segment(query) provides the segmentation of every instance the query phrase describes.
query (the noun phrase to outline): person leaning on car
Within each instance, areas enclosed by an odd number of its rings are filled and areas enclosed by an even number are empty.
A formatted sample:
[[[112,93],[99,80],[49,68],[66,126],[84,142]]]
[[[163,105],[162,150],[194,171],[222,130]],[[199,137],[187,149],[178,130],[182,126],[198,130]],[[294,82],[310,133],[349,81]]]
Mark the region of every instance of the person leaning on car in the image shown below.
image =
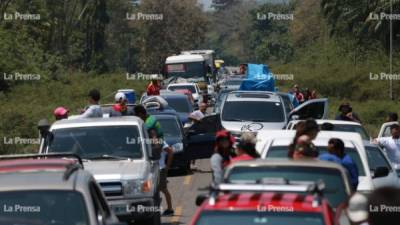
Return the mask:
[[[339,106],[339,110],[340,114],[336,116],[335,120],[351,121],[361,123],[361,121],[357,113],[353,112],[352,105],[351,107],[350,103],[346,102],[347,103],[343,103]]]

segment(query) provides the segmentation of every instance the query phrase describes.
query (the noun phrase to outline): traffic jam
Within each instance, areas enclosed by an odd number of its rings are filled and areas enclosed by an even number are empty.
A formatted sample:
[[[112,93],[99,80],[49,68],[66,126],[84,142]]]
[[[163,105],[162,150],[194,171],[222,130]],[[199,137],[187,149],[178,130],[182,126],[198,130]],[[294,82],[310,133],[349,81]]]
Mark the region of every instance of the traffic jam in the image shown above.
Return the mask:
[[[0,225],[400,225],[400,126],[399,121],[400,81],[400,0],[28,0],[0,0]]]
[[[115,103],[103,104],[100,90],[90,89],[87,96],[89,105],[81,114],[73,115],[65,107],[57,107],[54,111],[55,122],[51,123],[45,118],[36,124],[40,135],[40,149],[34,154],[4,155],[0,157],[1,203],[0,224],[8,225],[43,224],[49,225],[134,224],[179,224],[179,220],[166,222],[165,218],[172,217],[179,213],[174,204],[177,193],[171,189],[170,175],[177,171],[182,174],[196,173],[200,161],[210,171],[197,189],[203,189],[185,203],[195,208],[186,223],[191,225],[248,224],[277,225],[281,224],[312,225],[369,224],[389,224],[388,219],[399,210],[400,169],[396,165],[400,151],[398,141],[400,129],[397,119],[383,124],[380,134],[375,138],[368,134],[351,105],[346,102],[340,105],[338,116],[334,119],[328,118],[328,99],[305,94],[297,84],[288,92],[280,92],[267,64],[242,64],[238,67],[225,67],[224,61],[214,59],[214,50],[191,50],[166,58],[164,76],[153,76],[142,94],[123,87],[114,93]],[[372,223],[377,217],[379,223]]]

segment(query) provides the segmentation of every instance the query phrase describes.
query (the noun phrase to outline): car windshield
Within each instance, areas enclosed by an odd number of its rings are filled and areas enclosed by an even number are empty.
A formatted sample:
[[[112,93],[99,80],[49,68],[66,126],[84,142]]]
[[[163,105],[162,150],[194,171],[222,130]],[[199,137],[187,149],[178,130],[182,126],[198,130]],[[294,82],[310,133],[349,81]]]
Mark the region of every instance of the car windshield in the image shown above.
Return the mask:
[[[379,167],[386,167],[390,169],[391,168],[390,164],[385,157],[383,152],[380,150],[378,146],[365,146],[365,150],[366,149],[369,166],[371,170],[374,170]]]
[[[324,220],[321,214],[317,213],[287,212],[268,212],[268,207],[272,206],[265,206],[266,210],[250,211],[224,211],[220,210],[216,211],[203,211],[195,224],[198,225],[261,225],[259,224],[268,225],[283,225],[281,224],[290,225],[325,225]]]
[[[283,108],[281,104],[277,102],[255,101],[225,101],[222,110],[222,121],[243,121],[266,122],[284,122],[284,113]]]
[[[78,154],[82,158],[86,159],[97,158],[106,155],[110,156],[131,158],[135,159],[142,158],[143,154],[141,144],[142,141],[140,137],[138,127],[136,126],[92,126],[90,127],[81,127],[58,129],[52,131],[52,139],[48,148],[48,152],[54,153],[61,152],[69,152]]]
[[[180,138],[182,137],[182,133],[177,121],[176,120],[172,118],[173,119],[167,118],[169,119],[163,118],[157,118],[161,126],[163,131],[164,137],[172,137],[176,138],[176,137]]]
[[[237,86],[241,85],[241,84],[243,80],[239,80],[233,79],[235,80],[227,80],[222,83],[222,86]]]
[[[173,76],[178,77],[189,78],[193,78],[204,77],[206,73],[207,72],[203,62],[189,62],[187,63],[186,63],[167,64],[167,72],[168,77],[172,77]]]
[[[351,125],[339,124],[335,124],[334,127],[333,131],[346,132],[353,132],[358,133],[361,135],[362,139],[366,140],[370,140],[370,138],[368,134],[364,128],[362,126],[358,125]]]
[[[83,196],[80,193],[71,191],[52,191],[48,190],[44,191],[9,191],[0,193],[0,203],[2,210],[0,210],[0,224],[15,225],[50,225],[54,224],[65,225],[89,225],[87,209]]]
[[[326,186],[324,194],[332,206],[336,208],[339,204],[347,199],[346,187],[341,172],[338,170],[326,168],[301,167],[285,166],[269,166],[251,167],[237,166],[230,170],[227,176],[227,181],[232,183],[246,181],[259,182],[266,178],[283,178],[292,181],[316,181],[322,180]]]
[[[355,163],[358,169],[359,175],[360,176],[365,176],[365,172],[360,156],[357,151],[353,148],[345,148],[345,153],[349,155]],[[287,158],[288,150],[288,146],[273,146],[271,147],[270,147],[267,154],[267,158]],[[321,155],[328,152],[327,150],[327,146],[317,146],[320,155]]]
[[[197,93],[195,86],[191,85],[178,85],[176,86],[170,86],[169,85],[168,90],[172,91],[181,90],[188,90],[192,93]]]
[[[187,96],[183,97],[170,97],[164,96],[165,100],[167,101],[169,106],[175,110],[177,112],[186,113],[190,113],[192,110],[190,103],[187,98]]]

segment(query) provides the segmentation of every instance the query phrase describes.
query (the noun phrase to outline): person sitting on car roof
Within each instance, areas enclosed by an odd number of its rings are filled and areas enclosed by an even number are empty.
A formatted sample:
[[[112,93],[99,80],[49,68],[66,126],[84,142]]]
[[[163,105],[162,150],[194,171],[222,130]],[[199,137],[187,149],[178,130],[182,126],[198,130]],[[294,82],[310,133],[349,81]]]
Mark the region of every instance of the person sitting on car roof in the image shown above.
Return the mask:
[[[288,157],[294,159],[307,158],[309,157],[314,158],[318,157],[318,152],[316,148],[312,142],[316,137],[319,132],[319,128],[317,123],[313,120],[308,120],[299,122],[296,126],[296,134],[293,141],[289,147]]]
[[[231,163],[239,161],[247,160],[251,160],[260,157],[255,148],[256,142],[256,138],[254,134],[250,132],[244,132],[241,136],[240,140],[236,148],[236,157],[233,157],[230,162]]]
[[[222,182],[223,181],[223,177],[224,169],[229,163],[232,152],[232,148],[235,141],[234,137],[231,135],[229,131],[225,130],[221,130],[216,133],[216,140],[215,151],[210,160],[213,173],[212,176],[212,180],[214,184],[218,184]]]
[[[69,110],[63,107],[57,107],[54,111],[53,113],[56,120],[67,119],[68,117]]]

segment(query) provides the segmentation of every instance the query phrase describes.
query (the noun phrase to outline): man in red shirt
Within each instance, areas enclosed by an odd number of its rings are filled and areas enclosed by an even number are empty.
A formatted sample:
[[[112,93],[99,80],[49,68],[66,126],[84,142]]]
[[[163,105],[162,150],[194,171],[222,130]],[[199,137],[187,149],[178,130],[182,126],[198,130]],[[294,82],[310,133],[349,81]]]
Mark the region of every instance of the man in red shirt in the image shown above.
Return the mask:
[[[147,90],[146,91],[148,96],[156,95],[160,95],[160,91],[161,87],[160,88],[159,81],[157,80],[152,80],[147,87]]]
[[[258,153],[256,151],[255,147],[256,143],[256,139],[253,133],[249,132],[244,132],[241,137],[236,149],[236,154],[237,156],[231,159],[230,163],[233,163],[238,161],[251,160],[259,157]]]

